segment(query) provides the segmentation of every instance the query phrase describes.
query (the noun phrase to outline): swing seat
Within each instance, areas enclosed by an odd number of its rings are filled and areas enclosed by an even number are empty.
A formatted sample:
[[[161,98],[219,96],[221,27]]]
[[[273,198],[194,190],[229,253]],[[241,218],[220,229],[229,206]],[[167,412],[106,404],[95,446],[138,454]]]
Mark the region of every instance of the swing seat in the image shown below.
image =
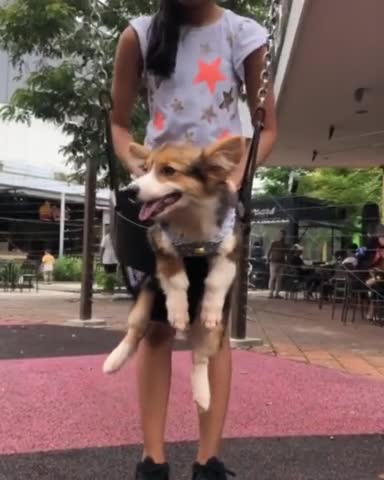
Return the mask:
[[[120,264],[123,268],[130,267],[146,274],[153,274],[155,271],[155,257],[148,240],[147,235],[148,225],[142,223],[138,217],[140,207],[129,200],[125,190],[117,190],[116,193],[111,190],[111,235],[116,255]]]

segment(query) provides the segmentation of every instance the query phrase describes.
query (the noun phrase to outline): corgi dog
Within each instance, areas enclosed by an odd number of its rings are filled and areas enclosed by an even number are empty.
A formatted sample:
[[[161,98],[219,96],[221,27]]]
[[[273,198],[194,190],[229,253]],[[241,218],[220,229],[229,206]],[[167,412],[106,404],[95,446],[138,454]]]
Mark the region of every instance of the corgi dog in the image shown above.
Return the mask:
[[[155,255],[157,280],[165,296],[168,321],[177,332],[182,332],[189,337],[192,348],[192,372],[191,377],[193,398],[202,411],[207,411],[210,405],[210,392],[208,374],[209,358],[217,353],[220,347],[226,327],[223,323],[223,313],[225,302],[235,278],[240,244],[239,231],[235,222],[235,195],[228,185],[227,179],[242,159],[245,151],[245,140],[240,135],[219,141],[204,149],[187,144],[166,144],[152,151],[141,145],[132,143],[129,149],[133,159],[143,165],[144,174],[130,183],[127,192],[131,199],[141,204],[140,221],[152,221],[153,225],[148,230],[148,238]],[[114,373],[135,353],[148,327],[155,294],[152,280],[144,281],[135,303],[129,314],[127,334],[122,341],[107,358],[103,367],[104,373]],[[209,272],[204,280],[204,291],[196,319],[189,319],[188,291],[189,282],[182,257],[207,254]]]

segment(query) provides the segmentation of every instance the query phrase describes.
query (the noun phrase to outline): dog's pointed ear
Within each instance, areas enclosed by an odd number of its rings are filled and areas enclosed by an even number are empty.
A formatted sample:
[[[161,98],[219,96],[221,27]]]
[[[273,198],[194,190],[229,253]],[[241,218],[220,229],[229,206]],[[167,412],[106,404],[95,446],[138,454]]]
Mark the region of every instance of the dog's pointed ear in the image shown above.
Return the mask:
[[[143,163],[147,160],[150,155],[151,151],[146,147],[137,143],[133,142],[129,146],[131,157],[132,155],[132,159],[137,161],[141,163]]]
[[[208,177],[219,182],[224,182],[237,165],[241,162],[246,149],[246,143],[244,137],[240,136],[234,136],[218,141],[203,150],[203,156],[204,168]]]

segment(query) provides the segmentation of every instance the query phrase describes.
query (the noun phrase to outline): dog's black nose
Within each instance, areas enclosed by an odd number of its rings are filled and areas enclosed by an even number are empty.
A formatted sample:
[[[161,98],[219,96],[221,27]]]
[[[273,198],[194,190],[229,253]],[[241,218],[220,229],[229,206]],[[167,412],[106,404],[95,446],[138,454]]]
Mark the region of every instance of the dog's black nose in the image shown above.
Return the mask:
[[[132,184],[128,186],[126,190],[127,195],[130,201],[135,202],[137,201],[138,196],[139,192],[139,188],[137,185],[133,184]]]

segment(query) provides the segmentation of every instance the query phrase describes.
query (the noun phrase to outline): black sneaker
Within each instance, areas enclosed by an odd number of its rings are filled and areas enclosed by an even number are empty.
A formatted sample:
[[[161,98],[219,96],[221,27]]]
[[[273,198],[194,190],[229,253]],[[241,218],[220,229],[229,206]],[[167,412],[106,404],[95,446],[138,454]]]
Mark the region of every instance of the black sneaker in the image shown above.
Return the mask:
[[[169,480],[169,466],[167,463],[161,464],[157,464],[150,458],[148,457],[143,461],[137,464],[135,480]]]
[[[193,466],[193,473],[192,480],[228,480],[228,475],[235,477],[235,473],[230,471],[226,469],[223,463],[216,458],[212,457],[204,466],[196,462]]]

